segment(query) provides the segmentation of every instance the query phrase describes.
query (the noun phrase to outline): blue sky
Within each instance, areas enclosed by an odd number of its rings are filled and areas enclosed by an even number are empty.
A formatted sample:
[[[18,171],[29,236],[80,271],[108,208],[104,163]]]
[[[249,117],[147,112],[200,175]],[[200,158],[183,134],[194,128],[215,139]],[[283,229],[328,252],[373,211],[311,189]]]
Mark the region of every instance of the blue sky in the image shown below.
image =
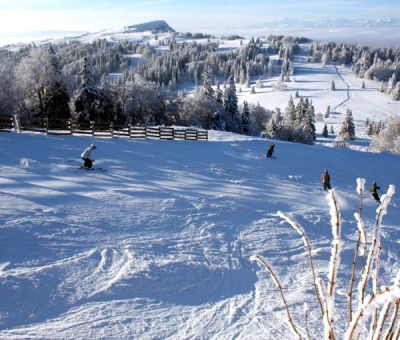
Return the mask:
[[[313,20],[343,18],[351,19],[356,18],[383,19],[400,17],[400,0],[355,1],[347,0],[304,1],[298,0],[198,0],[194,1],[186,0],[116,0],[112,1],[88,0],[0,0],[0,36],[37,31],[93,31],[109,28],[120,28],[127,25],[161,19],[165,20],[175,29],[179,31],[191,31],[233,28],[259,24],[273,20],[279,20],[285,18],[292,18],[306,20]]]

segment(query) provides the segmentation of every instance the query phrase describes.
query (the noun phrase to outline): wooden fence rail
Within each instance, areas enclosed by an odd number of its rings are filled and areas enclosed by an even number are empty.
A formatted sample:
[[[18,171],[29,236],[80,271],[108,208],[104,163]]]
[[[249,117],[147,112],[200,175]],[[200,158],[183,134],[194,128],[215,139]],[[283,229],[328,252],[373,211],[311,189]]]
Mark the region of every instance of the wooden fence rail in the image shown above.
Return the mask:
[[[147,138],[153,138],[167,140],[208,140],[208,130],[199,130],[191,128],[180,128],[161,126],[129,125],[127,127],[117,125],[113,123],[101,123],[93,122],[87,123],[68,120],[61,120],[53,121],[46,118],[28,118],[24,117],[20,119],[12,116],[0,116],[0,131],[11,131],[16,130],[15,125],[22,131],[28,131],[44,133],[50,135],[63,135],[84,134],[99,137],[124,137],[140,139]]]

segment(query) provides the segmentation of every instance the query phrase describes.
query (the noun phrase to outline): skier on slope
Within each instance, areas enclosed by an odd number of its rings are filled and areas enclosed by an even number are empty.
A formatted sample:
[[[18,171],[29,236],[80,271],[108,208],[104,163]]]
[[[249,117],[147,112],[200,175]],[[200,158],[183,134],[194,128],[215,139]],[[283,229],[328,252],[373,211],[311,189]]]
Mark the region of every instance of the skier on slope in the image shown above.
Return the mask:
[[[321,176],[321,182],[323,185],[325,191],[327,191],[331,189],[330,182],[330,176],[327,169],[325,169]]]
[[[380,203],[380,199],[378,194],[377,191],[377,190],[381,188],[378,186],[376,182],[373,182],[370,188],[370,192],[373,197],[375,200],[375,201]]]
[[[266,157],[268,157],[268,158],[272,156],[274,152],[274,144],[270,144],[272,145],[269,145],[267,152]]]
[[[84,150],[81,155],[81,159],[84,161],[83,168],[88,169],[92,168],[92,164],[94,161],[94,159],[92,159],[92,152],[96,149],[96,145],[92,144]]]

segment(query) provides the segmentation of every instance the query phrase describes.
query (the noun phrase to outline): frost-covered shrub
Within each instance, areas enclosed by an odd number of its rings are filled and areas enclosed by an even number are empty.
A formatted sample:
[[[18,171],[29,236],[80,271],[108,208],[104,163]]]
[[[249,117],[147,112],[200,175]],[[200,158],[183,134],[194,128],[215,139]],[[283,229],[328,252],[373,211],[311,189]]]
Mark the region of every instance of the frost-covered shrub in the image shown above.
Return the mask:
[[[395,153],[400,153],[400,117],[391,117],[387,123],[385,128],[377,135],[373,139],[371,145],[372,148],[379,151],[389,151]]]
[[[341,329],[344,333],[344,339],[348,340],[365,339],[399,339],[400,328],[398,324],[398,313],[400,306],[400,269],[390,286],[383,286],[379,290],[379,269],[381,250],[380,236],[382,219],[386,213],[395,191],[395,187],[391,184],[386,194],[382,195],[380,205],[377,210],[376,219],[369,236],[362,217],[362,199],[365,188],[365,179],[358,177],[356,190],[359,197],[358,211],[354,215],[357,225],[357,241],[349,281],[349,288],[347,292],[348,302],[347,312],[339,309],[335,302],[338,287],[342,285],[338,280],[338,274],[343,244],[341,236],[342,220],[338,206],[336,193],[334,189],[330,190],[327,195],[330,209],[332,232],[331,255],[328,269],[326,282],[321,278],[317,277],[314,265],[312,246],[304,228],[290,216],[282,212],[277,212],[279,216],[289,224],[301,237],[309,263],[310,275],[315,296],[316,312],[320,313],[320,317],[314,320],[323,319],[323,333],[318,338],[329,340],[338,339],[337,329]],[[318,327],[310,333],[308,322],[308,306],[304,315],[293,315],[290,310],[290,305],[285,296],[284,288],[272,265],[263,256],[255,255],[250,258],[261,264],[271,275],[272,279],[280,294],[283,308],[286,312],[288,326],[295,339],[310,339],[310,334],[318,334]],[[345,326],[338,324],[339,316],[348,315],[348,319]],[[304,320],[304,327],[299,326],[296,320]],[[362,260],[361,265],[356,266],[360,256]],[[353,296],[358,297],[353,301]],[[356,273],[357,267],[360,272]]]

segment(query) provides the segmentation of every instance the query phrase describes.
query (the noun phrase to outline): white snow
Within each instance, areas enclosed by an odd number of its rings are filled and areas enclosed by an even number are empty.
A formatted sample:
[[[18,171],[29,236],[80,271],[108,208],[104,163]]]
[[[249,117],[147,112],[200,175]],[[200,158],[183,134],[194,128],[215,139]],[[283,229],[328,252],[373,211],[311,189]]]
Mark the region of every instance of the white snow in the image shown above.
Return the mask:
[[[342,249],[336,289],[348,287],[357,231],[354,213],[359,208],[355,179],[363,176],[367,184],[377,180],[382,189],[391,184],[399,187],[399,157],[386,153],[369,153],[343,149],[301,145],[275,141],[277,159],[265,159],[265,151],[271,141],[210,131],[210,140],[198,142],[96,138],[95,165],[108,171],[78,171],[80,152],[94,141],[92,137],[76,136],[61,137],[22,133],[0,133],[0,338],[146,338],[150,339],[290,338],[291,334],[277,290],[268,273],[249,258],[256,254],[264,256],[277,272],[296,325],[304,329],[304,303],[308,304],[310,333],[313,338],[320,338],[323,333],[319,308],[314,295],[312,279],[302,237],[277,215],[278,210],[291,216],[303,227],[311,242],[317,275],[326,282],[332,240],[329,209],[319,178],[323,169],[328,168],[339,202],[342,221]],[[399,268],[399,220],[398,199],[394,195],[381,225],[383,249],[381,262],[380,285],[388,285]],[[343,337],[347,323],[347,297],[336,295],[335,335]],[[369,234],[372,232],[377,204],[368,194],[364,193],[363,219]]]

